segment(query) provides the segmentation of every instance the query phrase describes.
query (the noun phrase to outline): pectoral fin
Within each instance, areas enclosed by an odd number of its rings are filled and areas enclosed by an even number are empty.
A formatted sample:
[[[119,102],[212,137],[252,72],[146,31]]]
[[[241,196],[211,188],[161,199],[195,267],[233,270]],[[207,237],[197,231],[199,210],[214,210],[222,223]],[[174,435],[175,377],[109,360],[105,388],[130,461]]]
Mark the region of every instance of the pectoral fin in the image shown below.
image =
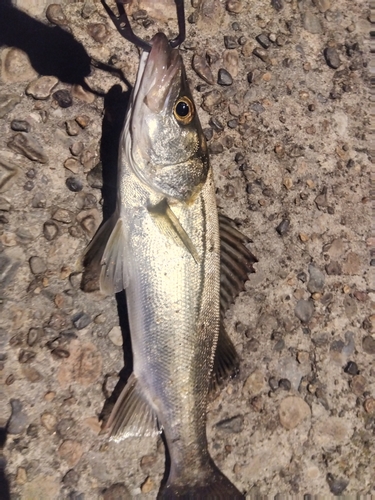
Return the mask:
[[[129,279],[128,266],[126,258],[126,237],[122,219],[118,217],[116,211],[98,230],[85,252],[84,259],[84,266],[90,265],[91,266],[100,265],[101,269],[99,282],[101,291],[106,294],[110,295],[121,291],[127,287]]]
[[[234,376],[238,374],[240,362],[237,352],[222,323],[221,322],[219,333],[218,341],[215,353],[211,384],[211,390],[214,390],[218,386],[226,379]]]
[[[117,401],[108,420],[102,430],[102,433],[109,432],[110,439],[116,441],[120,441],[129,437],[153,436],[158,434],[162,431],[158,428],[156,415],[144,396],[137,378],[132,374]]]
[[[173,240],[177,245],[185,247],[197,263],[200,263],[200,258],[196,249],[193,243],[169,205],[166,199],[164,199],[156,205],[148,207],[148,210],[159,230],[168,238]]]

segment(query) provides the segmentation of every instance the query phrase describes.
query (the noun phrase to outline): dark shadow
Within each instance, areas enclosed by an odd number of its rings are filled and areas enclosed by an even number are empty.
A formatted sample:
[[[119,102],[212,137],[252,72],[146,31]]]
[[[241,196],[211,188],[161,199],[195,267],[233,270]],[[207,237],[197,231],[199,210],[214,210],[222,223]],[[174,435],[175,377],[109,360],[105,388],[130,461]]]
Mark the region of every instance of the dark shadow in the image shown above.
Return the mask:
[[[158,500],[160,497],[160,493],[164,488],[168,480],[170,472],[171,464],[171,460],[166,440],[164,432],[162,432],[161,437],[162,440],[164,445],[165,453],[165,468],[162,480],[161,481],[159,491],[157,498]]]
[[[19,48],[27,54],[34,69],[41,75],[52,75],[57,77],[60,81],[71,84],[85,85],[84,80],[90,73],[90,58],[82,44],[75,40],[72,34],[57,26],[49,26],[35,19],[12,6],[9,0],[0,0],[0,46],[6,46]]]
[[[0,427],[0,500],[10,500],[10,491],[9,482],[6,476],[5,470],[6,468],[6,461],[2,451],[5,445],[7,433],[6,427]]]

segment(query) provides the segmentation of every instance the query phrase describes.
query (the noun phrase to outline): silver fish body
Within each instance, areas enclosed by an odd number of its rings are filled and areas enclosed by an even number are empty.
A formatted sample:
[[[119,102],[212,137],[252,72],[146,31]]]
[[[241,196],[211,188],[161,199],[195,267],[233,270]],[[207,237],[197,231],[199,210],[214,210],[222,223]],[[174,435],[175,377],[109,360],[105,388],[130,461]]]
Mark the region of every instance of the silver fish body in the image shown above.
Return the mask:
[[[199,498],[210,499],[244,497],[215,466],[207,449],[206,426],[206,408],[220,326],[220,236],[214,184],[205,141],[186,78],[183,63],[177,49],[171,49],[165,36],[159,32],[154,38],[151,52],[143,54],[124,128],[120,149],[119,187],[116,214],[98,233],[88,252],[97,253],[107,232],[109,236],[102,258],[101,289],[109,293],[126,290],[134,363],[134,372],[115,406],[106,426],[116,440],[129,436],[151,435],[162,428],[170,457],[170,471],[166,485],[160,490],[159,498]]]

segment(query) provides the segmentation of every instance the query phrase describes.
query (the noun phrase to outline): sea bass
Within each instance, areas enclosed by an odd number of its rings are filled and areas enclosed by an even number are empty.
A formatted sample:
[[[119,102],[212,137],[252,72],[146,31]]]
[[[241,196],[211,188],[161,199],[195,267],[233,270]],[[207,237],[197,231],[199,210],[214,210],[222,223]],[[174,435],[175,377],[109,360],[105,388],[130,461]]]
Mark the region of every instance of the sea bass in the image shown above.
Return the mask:
[[[143,52],[120,143],[117,209],[111,219],[99,229],[86,254],[89,259],[101,258],[100,288],[108,294],[126,290],[134,365],[134,371],[118,400],[105,427],[116,441],[131,436],[144,436],[163,431],[170,458],[169,476],[157,498],[212,499],[243,499],[243,495],[217,468],[208,452],[206,432],[206,412],[208,395],[214,379],[219,380],[237,366],[238,359],[233,345],[221,325],[221,317],[226,308],[243,287],[243,283],[256,260],[244,245],[249,240],[238,232],[226,217],[218,217],[212,170],[204,137],[179,51],[171,48],[165,35],[160,32],[153,37],[151,53]]]

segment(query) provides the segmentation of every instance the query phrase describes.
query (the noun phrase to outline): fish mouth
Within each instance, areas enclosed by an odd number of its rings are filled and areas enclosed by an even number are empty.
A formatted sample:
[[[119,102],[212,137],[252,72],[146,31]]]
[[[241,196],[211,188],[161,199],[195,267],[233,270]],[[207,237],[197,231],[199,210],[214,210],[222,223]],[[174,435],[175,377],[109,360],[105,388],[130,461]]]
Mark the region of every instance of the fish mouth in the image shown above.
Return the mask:
[[[165,34],[161,33],[157,33],[151,41],[152,47],[150,53],[144,52],[142,55],[140,66],[135,86],[134,105],[140,100],[154,113],[159,113],[166,107],[176,82],[180,83],[179,75],[181,75],[183,64],[181,56],[178,50],[170,47],[169,42]]]

